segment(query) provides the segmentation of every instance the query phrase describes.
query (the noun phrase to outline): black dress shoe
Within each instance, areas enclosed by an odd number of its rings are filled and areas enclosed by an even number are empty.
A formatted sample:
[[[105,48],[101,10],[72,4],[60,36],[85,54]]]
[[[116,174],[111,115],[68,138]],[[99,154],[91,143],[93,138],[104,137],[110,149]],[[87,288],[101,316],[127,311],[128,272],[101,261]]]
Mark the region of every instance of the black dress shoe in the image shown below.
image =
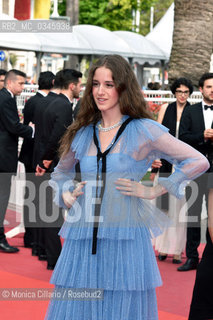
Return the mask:
[[[34,245],[32,248],[32,256],[38,256],[39,254],[39,252],[37,246]]]
[[[56,263],[52,264],[48,263],[47,266],[47,270],[54,270]]]
[[[198,263],[199,263],[199,259],[195,259],[191,258],[189,259],[187,259],[185,263],[181,266],[178,268],[176,269],[179,271],[188,271],[197,269]]]
[[[15,247],[9,245],[7,241],[5,240],[1,242],[0,243],[0,251],[7,253],[14,253],[19,252],[19,249]]]
[[[172,263],[175,264],[181,264],[182,262],[182,260],[173,258]]]
[[[167,254],[165,255],[159,254],[158,256],[158,260],[161,261],[162,261],[166,260],[167,256]]]
[[[24,247],[27,248],[33,248],[33,243],[24,242]]]
[[[46,252],[44,248],[39,247],[38,253],[39,251],[38,255],[38,259],[41,261],[43,261],[47,260],[47,257]]]
[[[45,254],[40,254],[38,257],[39,260],[42,261],[46,261],[47,259],[47,255]]]

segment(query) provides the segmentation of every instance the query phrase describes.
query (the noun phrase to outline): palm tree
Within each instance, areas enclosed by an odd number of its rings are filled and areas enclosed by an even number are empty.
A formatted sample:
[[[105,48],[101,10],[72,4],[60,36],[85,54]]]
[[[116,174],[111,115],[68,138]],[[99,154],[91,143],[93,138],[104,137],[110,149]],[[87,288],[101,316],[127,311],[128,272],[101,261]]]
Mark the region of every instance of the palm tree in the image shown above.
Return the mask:
[[[79,23],[79,0],[67,0],[66,3],[66,14],[69,18],[70,16],[70,21],[72,25],[75,25]]]
[[[203,73],[209,72],[211,56],[213,49],[213,1],[203,0],[204,1],[196,0],[175,0],[174,30],[173,35],[173,44],[169,66],[169,83],[173,82],[175,78],[182,76],[189,78],[193,83],[196,88],[198,85],[198,80]]]
[[[71,25],[77,25],[79,22],[79,0],[67,0],[66,3],[66,16],[70,17],[70,21]],[[68,61],[65,61],[65,66],[66,68],[70,68],[79,69],[79,59],[77,55],[70,55]]]

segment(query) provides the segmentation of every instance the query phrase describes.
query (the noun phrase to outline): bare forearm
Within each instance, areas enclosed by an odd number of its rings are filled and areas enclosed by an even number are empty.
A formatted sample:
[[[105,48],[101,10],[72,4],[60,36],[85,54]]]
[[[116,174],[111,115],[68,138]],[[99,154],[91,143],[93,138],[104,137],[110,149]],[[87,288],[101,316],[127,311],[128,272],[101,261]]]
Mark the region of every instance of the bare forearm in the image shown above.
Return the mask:
[[[156,198],[167,192],[167,191],[163,186],[159,185],[159,184],[153,187],[148,187],[136,181],[134,181],[127,179],[119,179],[114,183],[118,186],[115,187],[124,195],[133,196],[139,197],[139,198],[151,200]]]

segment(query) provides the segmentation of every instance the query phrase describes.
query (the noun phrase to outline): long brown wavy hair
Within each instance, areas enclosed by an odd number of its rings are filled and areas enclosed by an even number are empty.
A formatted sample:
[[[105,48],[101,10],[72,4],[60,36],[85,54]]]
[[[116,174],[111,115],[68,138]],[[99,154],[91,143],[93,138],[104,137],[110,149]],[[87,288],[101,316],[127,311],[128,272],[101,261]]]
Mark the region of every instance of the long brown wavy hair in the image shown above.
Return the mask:
[[[75,121],[70,125],[62,138],[59,150],[59,155],[65,155],[69,151],[72,140],[79,129],[84,126],[87,126],[92,123],[95,124],[101,119],[101,113],[97,107],[92,94],[93,79],[96,69],[103,67],[110,69],[112,73],[112,77],[119,96],[119,102],[120,110],[123,115],[128,115],[133,118],[137,119],[142,118],[152,118],[152,117],[148,109],[141,90],[134,73],[129,63],[122,57],[118,55],[105,55],[98,60],[95,64],[93,64],[89,72],[88,78],[84,94],[81,103],[79,112]]]

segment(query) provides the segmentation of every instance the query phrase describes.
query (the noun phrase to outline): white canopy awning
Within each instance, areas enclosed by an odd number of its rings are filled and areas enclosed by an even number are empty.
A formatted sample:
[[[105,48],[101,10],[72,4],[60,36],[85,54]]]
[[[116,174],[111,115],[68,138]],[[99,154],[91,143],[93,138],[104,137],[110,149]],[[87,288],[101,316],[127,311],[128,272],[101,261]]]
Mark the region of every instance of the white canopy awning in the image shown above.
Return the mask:
[[[40,52],[45,53],[52,53],[71,54],[90,55],[117,54],[130,58],[133,58],[133,61],[143,64],[146,62],[151,63],[158,61],[167,59],[166,55],[154,44],[143,36],[132,32],[120,31],[113,32],[101,27],[90,25],[77,25],[73,27],[73,32],[55,33],[4,33],[0,32],[0,47],[4,49],[23,50]],[[12,19],[6,15],[0,17],[2,19],[10,20]]]
[[[112,32],[104,28],[96,26],[90,25],[77,25],[73,27],[73,33],[75,33],[80,34],[85,40],[86,38],[90,45],[93,50],[94,54],[119,54],[125,56],[129,56],[133,53],[132,52],[127,43],[122,39],[117,36]]]
[[[174,4],[173,2],[165,14],[158,23],[153,29],[146,37],[147,40],[151,41],[163,51],[168,59],[169,59],[171,51],[173,38],[174,20]]]
[[[139,34],[133,32],[123,31],[114,31],[113,33],[124,40],[129,46],[133,52],[132,56],[133,58],[133,62],[138,62],[139,64],[143,64],[147,62],[151,64],[154,64],[160,60],[165,60],[165,53],[154,44],[143,36]]]

